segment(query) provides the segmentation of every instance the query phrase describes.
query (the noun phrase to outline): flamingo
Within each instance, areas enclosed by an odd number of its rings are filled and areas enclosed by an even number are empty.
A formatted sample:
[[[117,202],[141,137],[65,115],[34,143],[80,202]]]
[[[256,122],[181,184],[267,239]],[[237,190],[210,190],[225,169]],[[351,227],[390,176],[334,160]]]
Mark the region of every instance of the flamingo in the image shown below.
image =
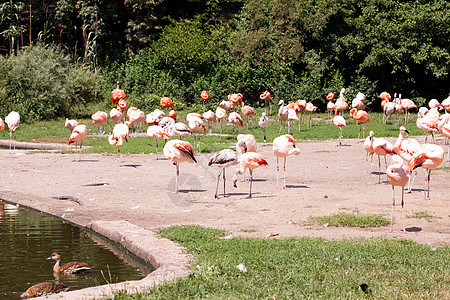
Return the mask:
[[[260,166],[268,166],[268,165],[267,161],[263,158],[261,154],[254,152],[247,152],[239,156],[239,166],[240,167],[235,170],[235,174],[233,177],[233,183],[235,188],[237,188],[238,175],[244,173],[247,168],[249,169],[250,175],[250,186],[248,199],[252,198],[252,193],[251,193],[253,177],[253,170],[259,167]]]
[[[229,110],[234,108],[234,103],[229,100],[225,100],[223,101],[219,104],[219,108],[220,107],[226,110]]]
[[[363,140],[365,137],[365,127],[364,123],[366,122],[370,122],[368,113],[367,112],[363,110],[358,110],[357,108],[353,108],[350,110],[350,114],[353,118],[354,119],[360,122],[360,129],[358,135],[358,139],[360,138],[361,128],[361,124],[363,127]]]
[[[118,101],[117,108],[119,111],[123,113],[123,112],[127,112],[129,107],[127,101],[123,99],[122,99]]]
[[[269,101],[270,111],[269,110],[269,115],[271,115],[272,106],[271,105],[271,93],[267,90],[261,94],[260,97],[261,100],[264,100],[265,108],[265,113],[267,113],[266,108],[266,102]]]
[[[340,92],[340,96],[337,100],[335,104],[335,106],[340,113],[341,113],[346,110],[350,108],[346,101],[346,100],[343,95],[344,91],[345,93],[345,88],[342,88]]]
[[[421,147],[420,143],[414,139],[409,138],[407,139],[404,138],[404,134],[405,132],[409,134],[409,131],[405,127],[401,126],[399,129],[400,131],[399,135],[394,145],[394,152],[398,155],[407,163],[411,160],[412,157]],[[414,174],[413,179],[409,177],[407,193],[410,193],[417,173],[417,170]]]
[[[246,152],[256,152],[257,150],[257,141],[254,135],[250,134],[240,134],[238,135],[237,136],[237,141],[241,143],[245,143],[246,149],[245,153]]]
[[[278,137],[274,139],[273,144],[273,153],[277,158],[277,185],[276,189],[280,189],[279,186],[279,158],[284,158],[283,172],[283,185],[282,189],[286,189],[286,178],[285,174],[286,168],[286,159],[288,155],[300,155],[300,149],[296,147],[295,141],[292,136],[287,134],[288,135],[283,135]]]
[[[402,216],[402,225],[403,229],[402,232],[406,232],[404,224],[404,188],[408,181],[408,170],[404,163],[402,158],[398,155],[394,155],[391,159],[391,165],[387,168],[386,173],[389,181],[392,187],[392,205],[391,222],[391,226],[390,231],[393,232],[393,218],[395,202],[395,186],[401,186],[401,204],[402,208],[401,212]]]
[[[255,114],[255,112],[254,108],[248,105],[245,105],[244,102],[241,102],[241,111],[243,114],[244,115],[248,117],[246,117],[247,121],[247,129],[248,131],[248,127],[250,115]]]
[[[112,134],[109,136],[108,140],[111,145],[115,145],[115,147],[118,151],[119,157],[120,155],[120,147],[123,143],[125,139],[126,142],[129,135],[129,127],[130,123],[131,122],[127,121],[124,123],[119,123],[114,126]]]
[[[198,144],[199,153],[200,151],[200,137],[195,133],[198,132],[202,133],[206,132],[206,131],[202,118],[204,117],[201,115],[197,116],[196,114],[192,113],[187,115],[187,119],[189,128],[194,132],[194,150],[196,145],[196,140]]]
[[[203,104],[203,112],[205,112],[205,101],[207,104],[207,102],[209,98],[209,94],[208,92],[204,90],[204,91],[201,92],[201,96],[200,94]]]
[[[92,119],[94,124],[99,125],[98,129],[98,133],[100,134],[104,124],[108,123],[108,115],[106,112],[102,111],[98,111],[92,115],[91,118]]]
[[[149,126],[147,130],[147,135],[152,138],[155,139],[156,145],[156,160],[158,160],[158,139],[168,139],[171,137],[170,136],[161,126],[155,125],[151,125],[153,126]]]
[[[393,114],[394,113],[396,108],[396,104],[393,102],[386,102],[383,108],[383,117],[385,125],[385,129],[387,126],[389,116]]]
[[[450,137],[450,114],[444,114],[440,119],[440,120],[438,123],[438,128],[439,132],[445,136],[447,140],[448,151],[447,154],[447,160],[445,161],[449,162],[450,160],[450,145],[448,141],[448,140]]]
[[[79,161],[81,160],[81,156],[82,142],[86,139],[87,135],[87,129],[86,125],[80,124],[81,125],[77,125],[73,130],[68,142],[69,144],[73,143],[78,144],[76,143],[80,142],[80,152]]]
[[[381,93],[380,94],[378,97],[379,98],[382,100],[381,105],[381,106],[384,111],[384,108],[385,104],[391,101],[391,95],[385,91]]]
[[[334,100],[335,96],[333,92],[329,92],[327,96],[326,97],[327,102],[328,101],[327,106],[328,116],[328,120],[329,118],[330,120],[332,111],[334,111],[335,104],[332,101]]]
[[[430,199],[429,192],[429,185],[431,174],[431,170],[438,167],[442,162],[444,158],[444,151],[442,147],[438,145],[432,144],[423,144],[419,150],[415,153],[411,159],[408,164],[410,172],[418,167],[421,167],[428,171],[428,175],[425,179],[424,199],[428,200]]]
[[[169,117],[164,117],[158,122],[157,126],[159,126],[163,128],[165,130],[171,126],[175,124],[175,120],[173,118]]]
[[[160,121],[162,118],[166,116],[166,114],[165,112],[158,109],[154,109],[156,110],[146,115],[146,123],[150,125],[157,125]]]
[[[374,152],[378,157],[379,166],[378,173],[379,180],[378,184],[382,183],[381,182],[380,176],[381,178],[381,163],[380,156],[384,156],[385,160],[385,167],[387,170],[387,163],[386,156],[394,154],[394,148],[392,144],[390,142],[383,138],[374,138],[373,144]]]
[[[430,109],[433,108],[437,108],[440,104],[438,100],[436,99],[431,99],[428,104],[428,105]]]
[[[166,109],[167,111],[169,107],[174,107],[172,108],[176,109],[174,105],[172,100],[168,97],[162,97],[160,101],[160,105]]]
[[[124,91],[119,88],[119,81],[117,81],[117,88],[115,89],[111,92],[112,98],[112,102],[113,104],[117,103],[121,100],[125,99],[126,97],[126,95]]]
[[[242,127],[243,127],[243,120],[241,116],[236,112],[231,112],[228,117],[228,122],[234,125],[234,127],[239,126]],[[236,133],[238,133],[238,129],[237,127]],[[233,129],[233,134],[234,132],[234,128]]]
[[[69,287],[70,286],[65,285],[65,284],[57,282],[51,282],[45,281],[47,282],[43,282],[35,284],[28,288],[25,292],[21,294],[20,298],[28,298],[42,296],[48,297],[51,294],[68,291]]]
[[[365,139],[363,147],[366,152],[366,157],[365,159],[367,163],[368,161],[368,156],[371,156],[371,163],[373,159],[374,150],[373,146],[374,136],[374,132],[372,131],[370,131],[369,136]],[[366,165],[366,174],[370,174],[368,171],[368,167]]]
[[[197,163],[194,150],[192,146],[189,142],[185,141],[177,140],[170,140],[165,144],[163,151],[166,158],[173,161],[176,166],[176,187],[175,194],[179,193],[178,184],[179,170],[179,166],[181,162]]]
[[[425,143],[427,142],[428,132],[431,132],[432,136],[432,140],[434,144],[434,132],[438,132],[438,130],[435,124],[432,120],[427,114],[423,116],[422,115],[421,113],[418,113],[417,121],[416,122],[416,126],[420,129],[424,130],[426,132]]]
[[[312,115],[317,109],[316,105],[315,107],[311,102],[309,102],[306,104],[305,111],[309,113],[309,120],[308,127],[311,127],[312,126],[311,121]]]
[[[170,110],[168,114],[166,115],[171,118],[175,121],[176,121],[177,117],[177,112],[174,110]]]
[[[450,111],[450,96],[448,97],[447,98],[443,100],[441,104],[443,108],[444,108],[447,113],[449,113]]]
[[[10,154],[11,152],[11,143],[13,134],[14,132],[14,154],[15,152],[15,144],[16,136],[15,132],[18,127],[19,127],[20,121],[20,117],[19,113],[15,112],[16,111],[12,111],[5,117],[5,121],[7,124],[9,129],[10,137]]]
[[[124,122],[124,117],[122,111],[116,108],[112,108],[110,111],[109,116],[112,120],[118,123],[123,122]]]
[[[73,131],[74,128],[78,125],[80,124],[75,120],[73,120],[66,118],[65,125],[65,127],[71,131]]]
[[[340,132],[338,138],[338,142],[339,142],[338,146],[343,144],[341,142],[342,134],[342,127],[346,126],[346,119],[345,121],[344,117],[340,116],[337,115],[337,107],[335,107],[335,114],[333,120],[334,125],[339,127]]]
[[[360,92],[358,92],[358,93],[354,99],[353,98],[352,104],[352,108],[356,108],[358,110],[363,110],[365,109],[365,105],[364,102],[366,98],[364,94]]]
[[[217,122],[217,118],[215,113],[210,110],[207,110],[209,111],[203,113],[203,117],[208,123],[209,130],[208,130],[210,135],[212,132],[212,130],[211,123],[215,123]]]
[[[216,110],[216,118],[217,118],[220,125],[221,131],[220,129],[220,134],[222,134],[222,128],[224,120],[226,120],[227,116],[227,114],[226,110],[219,106]]]
[[[142,111],[141,110],[131,106],[127,112],[128,120],[133,129],[134,127],[133,123],[140,123],[140,126],[137,127],[140,128],[142,131],[142,123],[145,124],[146,124],[146,114]]]
[[[284,100],[280,100],[278,104],[279,106],[278,116],[280,121],[280,129],[279,133],[281,133],[282,127],[283,127],[282,122],[287,122],[289,114],[288,115],[288,110],[284,103]]]
[[[259,126],[263,128],[263,132],[264,142],[266,142],[266,127],[268,126],[269,122],[269,120],[267,116],[266,117],[266,112],[262,112],[262,114],[258,123]]]
[[[299,99],[294,103],[296,103],[299,109],[298,113],[299,115],[299,133],[301,130],[302,113],[305,110],[307,102],[306,101],[306,100]]]
[[[4,130],[5,129],[5,125],[2,119],[0,117],[0,130]]]
[[[405,124],[406,124],[409,117],[409,110],[412,109],[418,109],[417,105],[411,100],[409,99],[403,99],[401,98],[401,94],[399,94],[399,98],[401,102],[402,107],[405,109]]]
[[[186,124],[179,122],[177,122],[167,128],[167,131],[168,133],[171,137],[176,136],[180,136],[192,135],[193,133],[193,132]]]
[[[229,96],[229,101],[231,101],[233,105],[233,109],[234,108],[238,105],[241,105],[243,97],[244,96],[240,93],[234,93],[230,95]]]
[[[221,170],[218,175],[215,195],[214,198],[219,198],[218,193],[218,189],[220,178],[223,171],[223,177],[224,191],[223,195],[226,196],[226,191],[225,186],[226,188],[226,182],[225,169],[230,166],[235,165],[238,163],[238,158],[236,152],[230,149],[223,149],[212,156],[208,164],[208,166],[214,166],[220,168],[221,168]]]

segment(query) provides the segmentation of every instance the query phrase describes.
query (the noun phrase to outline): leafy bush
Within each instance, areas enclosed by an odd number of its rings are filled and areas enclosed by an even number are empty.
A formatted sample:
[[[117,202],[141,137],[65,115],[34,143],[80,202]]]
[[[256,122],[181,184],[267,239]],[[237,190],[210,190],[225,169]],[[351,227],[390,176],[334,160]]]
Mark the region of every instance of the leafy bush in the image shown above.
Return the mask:
[[[24,49],[17,54],[6,58],[0,58],[0,113],[6,116],[12,109],[20,113],[22,121],[29,122],[37,120],[51,119],[60,116],[75,116],[89,103],[95,101],[99,89],[100,75],[91,72],[82,65],[74,65],[70,63],[70,58],[63,53],[60,49],[54,46],[43,46],[38,44]]]

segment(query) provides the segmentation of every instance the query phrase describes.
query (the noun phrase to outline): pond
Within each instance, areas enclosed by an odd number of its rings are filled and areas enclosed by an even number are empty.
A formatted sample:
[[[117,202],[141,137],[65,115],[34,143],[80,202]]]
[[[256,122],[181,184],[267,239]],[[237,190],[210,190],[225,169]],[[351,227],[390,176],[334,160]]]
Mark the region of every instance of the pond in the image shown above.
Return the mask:
[[[0,201],[0,300],[7,299],[19,299],[20,295],[32,285],[46,281],[57,281],[70,286],[69,291],[87,287],[132,280],[140,280],[154,270],[152,266],[130,253],[122,247],[109,241],[92,231],[78,227],[52,216]],[[53,252],[58,252],[62,258],[61,264],[72,261],[85,262],[95,267],[88,273],[76,276],[70,275],[61,275],[54,277],[52,270],[55,260],[45,260]]]

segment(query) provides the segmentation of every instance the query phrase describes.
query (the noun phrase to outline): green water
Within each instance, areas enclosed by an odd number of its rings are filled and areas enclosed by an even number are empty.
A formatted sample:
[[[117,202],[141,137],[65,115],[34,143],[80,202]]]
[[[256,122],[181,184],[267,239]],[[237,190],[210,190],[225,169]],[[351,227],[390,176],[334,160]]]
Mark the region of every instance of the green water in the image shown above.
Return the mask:
[[[34,284],[46,281],[58,281],[69,286],[69,291],[87,287],[119,282],[129,280],[140,280],[154,270],[151,266],[131,254],[121,247],[106,240],[93,232],[80,228],[56,218],[34,211],[17,207],[0,201],[0,299],[19,299],[21,293]],[[62,275],[58,278],[54,278],[52,269],[55,261],[46,259],[53,252],[58,252],[62,257],[62,264],[72,261],[87,262],[95,268],[86,274],[74,276]]]

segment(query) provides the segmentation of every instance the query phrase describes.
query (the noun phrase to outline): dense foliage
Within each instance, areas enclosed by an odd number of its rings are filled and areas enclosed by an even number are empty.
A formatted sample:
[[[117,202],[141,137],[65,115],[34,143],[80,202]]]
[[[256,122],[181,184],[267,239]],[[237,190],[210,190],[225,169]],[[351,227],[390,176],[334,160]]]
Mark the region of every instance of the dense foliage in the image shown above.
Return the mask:
[[[160,97],[169,96],[182,108],[200,102],[200,90],[209,90],[211,103],[217,103],[233,92],[242,92],[244,101],[254,105],[262,105],[258,95],[268,88],[272,92],[274,100],[295,100],[301,98],[311,101],[323,111],[325,104],[325,95],[330,91],[338,93],[342,87],[346,88],[345,96],[349,101],[361,90],[367,97],[366,103],[371,110],[381,110],[377,95],[385,90],[392,94],[397,93],[417,101],[419,105],[432,98],[443,99],[448,96],[450,57],[450,3],[445,0],[423,0],[419,1],[383,0],[282,0],[213,1],[135,0],[119,1],[83,0],[32,1],[32,10],[23,1],[8,1],[0,7],[0,26],[2,39],[9,55],[14,55],[27,41],[25,37],[29,32],[29,44],[36,40],[62,45],[69,52],[72,63],[83,62],[89,65],[92,71],[99,70],[104,79],[101,94],[104,101],[109,100],[109,93],[119,81],[133,105],[149,108],[156,106]],[[30,13],[32,22],[28,25],[27,17]]]
[[[21,115],[21,119],[26,122],[54,118],[58,116],[69,116],[81,113],[86,104],[96,101],[96,95],[99,90],[100,77],[82,65],[75,65],[70,63],[70,58],[57,48],[49,46],[36,45],[32,47],[26,47],[16,55],[6,58],[0,56],[0,115],[5,116],[12,110],[16,110]]]

